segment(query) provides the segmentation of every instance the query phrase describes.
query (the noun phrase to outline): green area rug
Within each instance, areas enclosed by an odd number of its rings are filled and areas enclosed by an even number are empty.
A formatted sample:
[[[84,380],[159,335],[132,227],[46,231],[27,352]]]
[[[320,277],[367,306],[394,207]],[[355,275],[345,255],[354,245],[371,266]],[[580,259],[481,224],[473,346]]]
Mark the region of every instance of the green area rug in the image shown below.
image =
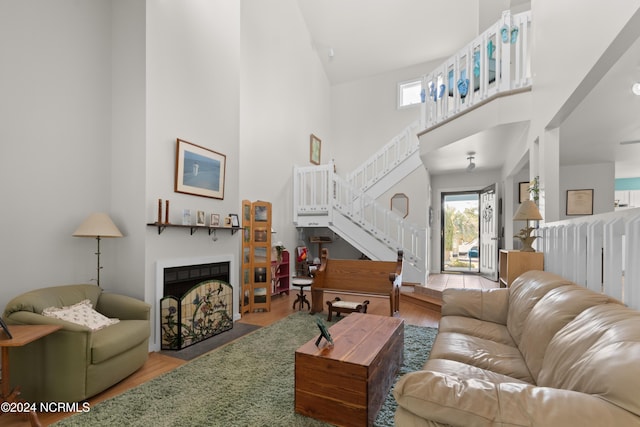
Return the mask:
[[[295,313],[272,325],[255,331],[232,343],[205,354],[178,368],[113,398],[96,405],[88,412],[74,415],[55,424],[59,427],[68,426],[155,426],[324,426],[328,424],[294,413],[294,355],[297,348],[319,334],[315,317],[305,312]],[[405,325],[404,364],[399,375],[420,369],[427,358],[437,331],[433,328]],[[393,426],[396,404],[390,392],[376,420],[375,426]]]

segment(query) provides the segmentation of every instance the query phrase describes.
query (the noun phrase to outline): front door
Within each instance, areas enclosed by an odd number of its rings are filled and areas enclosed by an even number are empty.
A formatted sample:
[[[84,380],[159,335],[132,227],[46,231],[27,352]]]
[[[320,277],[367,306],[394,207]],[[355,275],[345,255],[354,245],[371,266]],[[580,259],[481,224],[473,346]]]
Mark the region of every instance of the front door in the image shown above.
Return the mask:
[[[480,193],[480,249],[479,253],[480,273],[484,276],[493,281],[497,281],[498,277],[498,215],[497,198],[496,194],[497,184],[493,184],[483,189]]]

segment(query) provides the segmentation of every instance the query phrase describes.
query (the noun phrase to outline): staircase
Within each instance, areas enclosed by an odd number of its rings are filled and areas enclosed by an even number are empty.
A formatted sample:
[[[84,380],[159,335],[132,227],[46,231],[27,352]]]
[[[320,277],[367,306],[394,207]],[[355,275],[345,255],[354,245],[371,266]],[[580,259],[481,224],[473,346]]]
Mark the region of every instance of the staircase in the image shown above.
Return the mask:
[[[374,198],[355,188],[335,173],[333,163],[326,165],[307,167],[295,167],[294,172],[294,214],[294,224],[298,227],[327,227],[338,234],[346,241],[372,260],[394,260],[398,250],[404,250],[403,281],[423,284],[425,280],[426,240],[425,230],[407,222],[401,217],[380,204]]]

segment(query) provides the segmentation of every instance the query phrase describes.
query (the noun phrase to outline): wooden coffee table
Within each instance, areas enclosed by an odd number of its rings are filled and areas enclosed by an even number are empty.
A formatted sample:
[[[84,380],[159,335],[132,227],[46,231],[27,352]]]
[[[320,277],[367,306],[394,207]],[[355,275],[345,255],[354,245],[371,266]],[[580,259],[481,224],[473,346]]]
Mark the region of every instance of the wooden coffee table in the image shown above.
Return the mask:
[[[404,332],[404,321],[398,318],[359,313],[352,313],[329,329],[335,346],[319,348],[315,347],[316,337],[296,350],[295,355],[295,412],[311,417],[339,426],[357,426],[372,425],[379,410],[385,399],[403,360]]]

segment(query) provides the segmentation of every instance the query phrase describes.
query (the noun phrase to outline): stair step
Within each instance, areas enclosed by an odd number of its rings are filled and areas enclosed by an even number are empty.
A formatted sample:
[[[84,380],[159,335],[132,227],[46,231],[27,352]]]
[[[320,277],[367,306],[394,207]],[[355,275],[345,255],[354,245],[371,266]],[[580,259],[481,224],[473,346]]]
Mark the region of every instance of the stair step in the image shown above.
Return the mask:
[[[401,301],[413,304],[432,311],[440,312],[442,304],[442,299],[414,292],[401,292]]]
[[[418,294],[442,300],[442,290],[437,289],[421,285],[416,285],[418,286],[414,286],[414,291],[417,295]]]

